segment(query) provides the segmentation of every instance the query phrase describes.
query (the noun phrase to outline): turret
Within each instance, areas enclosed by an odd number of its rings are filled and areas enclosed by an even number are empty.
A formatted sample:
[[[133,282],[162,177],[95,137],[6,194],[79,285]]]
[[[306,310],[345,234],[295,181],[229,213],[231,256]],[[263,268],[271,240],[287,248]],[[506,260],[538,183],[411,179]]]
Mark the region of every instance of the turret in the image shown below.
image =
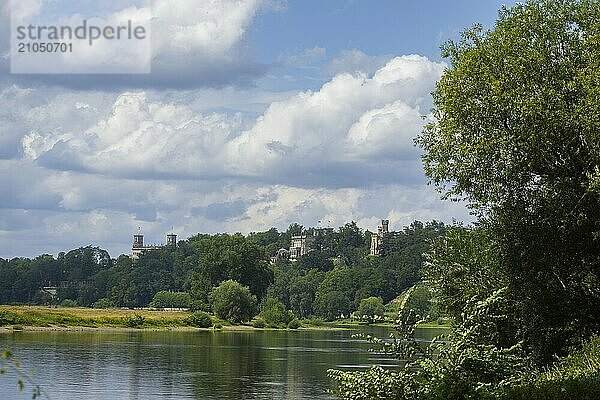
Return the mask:
[[[134,235],[133,236],[133,248],[142,248],[144,245],[143,235],[141,234],[136,234]]]
[[[389,232],[389,220],[382,220],[382,224],[381,226],[383,235],[384,234]]]
[[[166,235],[166,245],[169,246],[171,245],[176,246],[177,244],[177,235],[172,233]]]

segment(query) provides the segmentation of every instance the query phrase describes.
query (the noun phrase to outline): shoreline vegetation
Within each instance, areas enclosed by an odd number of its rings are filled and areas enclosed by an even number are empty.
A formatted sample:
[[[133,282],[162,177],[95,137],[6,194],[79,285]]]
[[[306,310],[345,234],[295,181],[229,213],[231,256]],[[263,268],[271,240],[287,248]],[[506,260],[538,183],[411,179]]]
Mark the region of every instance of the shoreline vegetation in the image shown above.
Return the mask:
[[[208,327],[198,327],[191,324],[189,318],[194,314],[187,310],[131,309],[114,308],[110,309],[99,309],[76,307],[29,306],[0,305],[0,333],[8,333],[18,331],[135,331],[141,330],[152,331],[181,331],[212,330],[237,331],[252,330],[281,330],[286,328],[257,328],[250,322],[246,324],[232,324],[211,314],[212,326]],[[361,321],[348,319],[329,321],[325,321],[318,319],[301,320],[300,329],[349,329],[361,326],[394,327],[392,322],[384,322],[369,324]],[[450,328],[446,324],[429,323],[420,325],[420,328]]]

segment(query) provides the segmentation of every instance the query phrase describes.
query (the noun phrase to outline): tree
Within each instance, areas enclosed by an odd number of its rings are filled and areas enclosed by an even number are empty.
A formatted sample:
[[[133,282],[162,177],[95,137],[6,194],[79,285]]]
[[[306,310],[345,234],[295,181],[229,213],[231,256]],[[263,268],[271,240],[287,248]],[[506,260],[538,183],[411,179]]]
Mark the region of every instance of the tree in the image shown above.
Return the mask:
[[[233,280],[228,280],[223,282],[210,293],[210,300],[213,311],[217,316],[233,323],[239,323],[249,321],[255,314],[257,301],[256,296],[251,294],[249,288]]]
[[[600,194],[598,190],[600,158],[600,49],[598,45],[598,21],[600,17],[600,3],[592,0],[536,0],[502,9],[493,30],[485,31],[477,27],[466,31],[459,43],[449,42],[444,49],[444,56],[449,57],[450,64],[434,91],[435,119],[416,141],[426,151],[423,160],[426,173],[446,198],[466,200],[497,245],[501,273],[507,277],[508,297],[519,300],[518,316],[522,341],[539,363],[549,362],[554,354],[562,354],[567,346],[600,329]]]
[[[158,291],[155,295],[150,303],[150,307],[161,308],[185,308],[189,307],[191,300],[190,294],[186,292]]]
[[[344,315],[348,315],[350,312],[350,301],[344,292],[337,290],[325,292],[319,291],[316,296],[314,308],[317,315],[331,321]]]
[[[246,238],[240,234],[231,235],[223,234],[201,238],[198,242],[200,255],[198,265],[200,272],[210,279],[213,286],[224,280],[231,279],[249,287],[252,293],[259,297],[264,295],[268,286],[273,281],[273,274],[269,267],[268,258],[264,248],[254,241]]]
[[[384,318],[385,309],[383,301],[380,297],[370,297],[365,299],[361,300],[360,304],[356,312],[356,316],[360,319],[367,321],[369,323],[373,323],[376,318]]]
[[[313,250],[307,253],[299,258],[298,263],[299,263],[298,268],[309,269],[314,268],[322,271],[330,271],[333,267],[333,263],[331,259],[332,253],[328,251]]]
[[[283,325],[286,326],[290,321],[294,319],[294,314],[286,309],[284,304],[278,300],[273,298],[266,298],[265,303],[262,310],[259,315],[269,326],[279,326]]]

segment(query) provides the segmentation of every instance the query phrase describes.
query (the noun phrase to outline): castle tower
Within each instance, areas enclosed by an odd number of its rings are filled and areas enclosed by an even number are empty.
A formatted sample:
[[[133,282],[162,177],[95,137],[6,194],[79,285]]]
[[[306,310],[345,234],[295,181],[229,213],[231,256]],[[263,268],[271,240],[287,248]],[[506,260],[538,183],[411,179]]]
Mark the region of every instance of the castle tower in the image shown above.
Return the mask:
[[[385,234],[389,232],[389,220],[382,220],[382,224],[381,226],[382,230],[382,234]]]
[[[381,255],[381,248],[383,241],[384,236],[389,233],[389,220],[382,220],[381,224],[378,228],[377,234],[373,233],[371,237],[370,255],[377,256]]]
[[[136,234],[134,235],[133,236],[133,244],[132,248],[143,248],[144,246],[143,234]]]
[[[166,245],[169,246],[176,246],[177,244],[177,235],[171,233],[166,235]]]

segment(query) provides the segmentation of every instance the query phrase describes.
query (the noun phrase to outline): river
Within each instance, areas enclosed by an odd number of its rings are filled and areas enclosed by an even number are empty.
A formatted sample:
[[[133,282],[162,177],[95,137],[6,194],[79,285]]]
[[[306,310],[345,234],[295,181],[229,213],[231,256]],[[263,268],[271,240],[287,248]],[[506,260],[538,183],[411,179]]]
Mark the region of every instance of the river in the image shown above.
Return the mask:
[[[112,399],[147,400],[162,399],[334,399],[327,391],[332,387],[325,370],[332,368],[356,370],[366,368],[374,364],[392,367],[398,367],[398,361],[386,355],[368,352],[369,344],[351,337],[357,331],[343,330],[249,330],[245,331],[213,331],[175,332],[166,331],[72,332],[19,332],[0,334],[0,349],[9,348],[17,355],[23,367],[53,400]],[[31,399],[31,385],[22,393],[17,391],[16,376],[0,374],[0,399]],[[416,333],[426,340],[441,332],[437,330],[425,329]],[[368,328],[368,332],[383,337],[391,331],[382,328]]]

